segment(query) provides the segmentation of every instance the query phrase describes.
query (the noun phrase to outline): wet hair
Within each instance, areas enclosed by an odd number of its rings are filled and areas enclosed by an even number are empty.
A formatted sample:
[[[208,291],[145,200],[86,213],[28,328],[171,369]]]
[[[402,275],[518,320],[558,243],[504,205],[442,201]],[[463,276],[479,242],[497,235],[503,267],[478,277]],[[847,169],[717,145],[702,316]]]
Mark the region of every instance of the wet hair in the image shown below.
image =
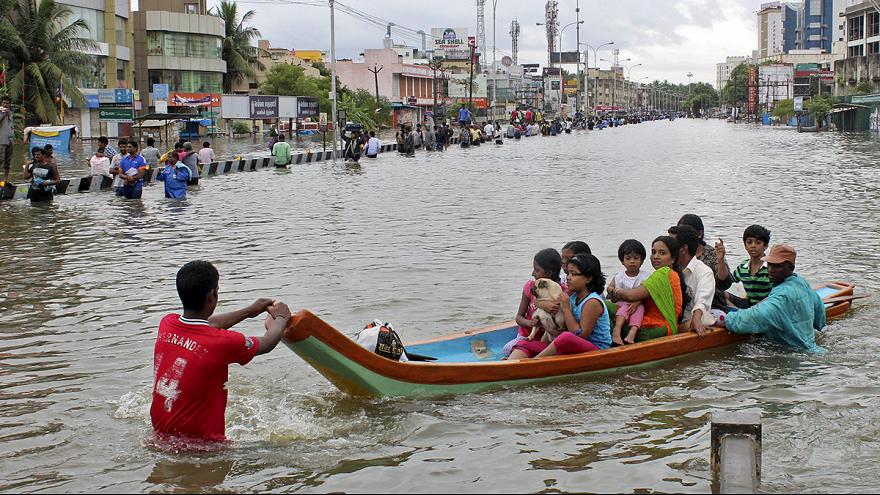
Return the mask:
[[[132,140],[128,142],[128,144],[129,146],[137,150],[139,147],[139,145],[137,141],[136,140]]]
[[[573,255],[582,254],[592,254],[589,246],[586,242],[582,241],[570,241],[563,246],[563,250],[572,250]]]
[[[192,261],[185,264],[178,272],[176,278],[176,287],[184,309],[196,311],[200,311],[204,309],[206,296],[219,288],[219,273],[215,267],[210,263],[205,261]]]
[[[618,257],[621,262],[623,262],[626,255],[631,254],[636,254],[640,256],[643,261],[646,259],[647,255],[644,245],[639,241],[635,239],[626,239],[620,246],[618,250]]]
[[[770,241],[770,231],[759,225],[755,224],[746,228],[743,234],[743,239],[744,243],[748,238],[753,238],[763,242],[764,244],[769,245]]]
[[[667,229],[667,233],[671,236],[675,236],[677,234],[678,230],[678,226],[677,225],[673,225],[675,226],[672,226]]]
[[[209,148],[211,146],[210,142],[206,141],[204,142],[203,143],[203,148]]]
[[[691,256],[695,256],[697,249],[700,244],[699,234],[695,228],[689,225],[680,225],[677,230],[676,239],[680,246],[686,246],[688,251]]]
[[[547,248],[538,252],[534,257],[534,262],[548,274],[550,279],[558,283],[560,282],[560,272],[562,268],[562,261],[560,253],[552,248]]]
[[[155,142],[155,139],[151,137],[148,137],[146,141],[147,146],[154,146]]]
[[[99,153],[104,154],[106,151],[107,150],[103,147],[101,147],[97,149],[96,153]]]
[[[45,153],[43,148],[38,146],[35,146],[31,148],[31,156],[34,157],[38,151],[41,154]]]
[[[655,238],[652,244],[659,242],[664,243],[672,256],[673,262],[672,270],[678,274],[682,293],[682,314],[678,315],[679,317],[683,316],[684,308],[688,305],[690,298],[687,292],[687,288],[685,280],[679,261],[680,244],[675,237],[667,236],[660,236]]]
[[[679,220],[677,224],[679,227],[683,225],[688,225],[694,228],[698,235],[701,244],[705,245],[704,239],[705,231],[703,223],[701,219],[698,215],[692,214],[684,214]]]
[[[284,134],[279,134],[277,137],[278,141],[285,141],[285,139],[286,139]]]
[[[604,290],[606,283],[606,277],[602,272],[599,260],[592,254],[583,253],[572,257],[568,263],[577,266],[582,275],[592,277],[586,288],[590,292],[601,294]]]
[[[106,146],[109,142],[108,138],[104,136],[100,136],[98,139],[98,142],[101,143]]]

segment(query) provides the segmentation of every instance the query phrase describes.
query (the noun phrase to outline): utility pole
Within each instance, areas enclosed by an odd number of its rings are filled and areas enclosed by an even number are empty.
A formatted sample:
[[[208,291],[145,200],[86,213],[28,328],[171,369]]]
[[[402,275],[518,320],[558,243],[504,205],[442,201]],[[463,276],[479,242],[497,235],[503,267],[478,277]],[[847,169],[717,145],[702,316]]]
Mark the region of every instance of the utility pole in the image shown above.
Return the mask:
[[[385,66],[378,67],[375,63],[373,68],[367,70],[374,74],[375,83],[375,87],[376,105],[377,110],[381,108],[379,92],[378,79],[378,74]]]
[[[582,75],[581,70],[581,64],[580,55],[578,55],[577,66],[577,86],[575,98],[575,114],[581,110],[581,94],[582,90],[581,85],[581,79]],[[580,54],[580,17],[579,0],[576,0],[576,35],[577,39],[576,50]]]
[[[336,71],[335,33],[335,7],[334,0],[329,0],[331,27],[331,89],[332,111],[332,119],[334,127],[333,150],[332,157],[335,164],[336,156],[336,143],[340,142],[340,149],[344,149],[341,143],[342,138],[339,130],[337,102]]]
[[[437,80],[437,71],[440,70],[442,75],[443,70],[442,67],[442,60],[440,57],[436,57],[429,63],[429,67],[433,70],[433,78],[432,82],[434,102],[433,105],[433,112],[436,123],[437,111],[437,99],[438,95]]]
[[[469,89],[468,104],[469,110],[473,111],[473,92],[474,70],[475,46],[470,46],[470,60],[469,83]]]

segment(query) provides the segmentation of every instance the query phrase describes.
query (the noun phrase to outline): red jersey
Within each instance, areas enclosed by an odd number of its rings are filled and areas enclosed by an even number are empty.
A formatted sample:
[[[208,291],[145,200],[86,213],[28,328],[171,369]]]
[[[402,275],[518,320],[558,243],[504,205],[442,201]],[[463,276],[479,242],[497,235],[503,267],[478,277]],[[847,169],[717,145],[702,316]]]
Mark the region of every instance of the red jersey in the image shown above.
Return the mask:
[[[237,332],[214,328],[203,320],[188,320],[176,314],[169,314],[161,321],[154,351],[154,384],[151,417],[154,430],[160,433],[216,441],[225,441],[225,413],[227,398],[228,365],[235,362],[243,366],[253,359],[258,350],[258,340]]]

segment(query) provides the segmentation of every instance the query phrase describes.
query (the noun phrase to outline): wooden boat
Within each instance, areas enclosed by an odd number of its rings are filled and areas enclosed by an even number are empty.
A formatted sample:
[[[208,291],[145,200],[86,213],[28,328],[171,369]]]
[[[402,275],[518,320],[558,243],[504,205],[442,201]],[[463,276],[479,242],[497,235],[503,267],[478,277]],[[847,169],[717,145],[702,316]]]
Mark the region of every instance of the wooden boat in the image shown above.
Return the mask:
[[[396,362],[372,353],[307,310],[302,310],[291,320],[284,337],[285,344],[345,393],[364,396],[397,396],[420,397],[472,393],[494,388],[552,381],[602,371],[611,371],[630,366],[642,365],[743,341],[748,336],[733,334],[719,328],[711,329],[702,339],[693,333],[684,333],[627,346],[589,353],[528,360],[501,361],[500,349],[517,334],[517,326],[512,322],[406,345],[407,352],[436,357],[434,362]],[[850,308],[854,285],[842,282],[829,282],[814,287],[823,300],[835,300],[825,305],[828,318],[844,315]]]

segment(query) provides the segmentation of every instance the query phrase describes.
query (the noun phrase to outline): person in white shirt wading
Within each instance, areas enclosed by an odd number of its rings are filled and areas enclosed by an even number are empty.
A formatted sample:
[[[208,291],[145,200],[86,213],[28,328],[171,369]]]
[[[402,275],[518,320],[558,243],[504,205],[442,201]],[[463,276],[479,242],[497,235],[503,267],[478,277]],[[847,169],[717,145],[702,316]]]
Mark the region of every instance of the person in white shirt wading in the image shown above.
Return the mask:
[[[380,139],[376,138],[375,131],[370,131],[369,135],[370,137],[367,144],[366,155],[367,158],[377,158],[381,144]]]

